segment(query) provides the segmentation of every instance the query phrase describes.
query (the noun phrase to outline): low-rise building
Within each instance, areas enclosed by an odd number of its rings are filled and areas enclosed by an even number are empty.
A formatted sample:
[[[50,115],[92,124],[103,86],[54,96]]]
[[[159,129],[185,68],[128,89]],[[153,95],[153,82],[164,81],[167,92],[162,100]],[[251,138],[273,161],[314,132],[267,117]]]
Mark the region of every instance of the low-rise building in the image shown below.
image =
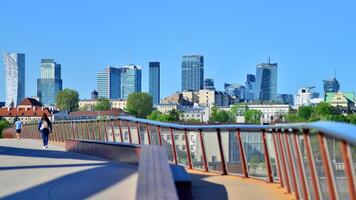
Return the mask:
[[[324,99],[320,98],[319,99],[320,94],[316,92],[315,92],[312,90],[316,87],[304,87],[299,89],[294,102],[294,107],[298,109],[301,106],[308,106],[315,105],[319,103]]]
[[[168,113],[173,110],[177,110],[178,108],[178,104],[174,103],[169,103],[165,104],[159,104],[154,106],[157,110],[158,111],[162,113]]]
[[[191,120],[195,120],[201,122],[207,122],[209,121],[210,113],[210,108],[208,107],[204,107],[196,105],[197,106],[191,107],[183,107],[179,109],[183,113],[182,116],[182,120],[187,121]]]
[[[111,108],[116,109],[120,109],[124,110],[126,108],[127,100],[117,99],[109,99],[111,106]],[[93,110],[95,105],[98,103],[98,99],[84,99],[79,101],[79,106],[80,108],[86,106],[90,107],[89,108],[89,110]]]
[[[347,111],[348,110],[350,110],[355,107],[355,101],[356,101],[354,93],[338,92],[336,93],[326,93],[325,96],[325,102],[330,103],[332,106],[342,108]]]

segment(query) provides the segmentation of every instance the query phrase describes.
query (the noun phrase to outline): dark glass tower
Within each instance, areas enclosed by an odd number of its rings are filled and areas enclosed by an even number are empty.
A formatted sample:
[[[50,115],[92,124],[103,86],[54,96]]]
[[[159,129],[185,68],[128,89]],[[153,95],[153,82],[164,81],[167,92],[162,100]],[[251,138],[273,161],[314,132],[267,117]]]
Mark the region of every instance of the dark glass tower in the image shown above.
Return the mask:
[[[215,90],[214,83],[214,79],[208,78],[207,77],[204,81],[204,89],[207,90]]]
[[[204,57],[200,55],[187,55],[182,57],[181,70],[181,87],[182,91],[198,91],[203,88],[204,80]]]
[[[149,62],[149,94],[152,96],[153,100],[153,104],[159,104],[160,102],[160,62]]]
[[[330,80],[323,80],[324,90],[325,95],[327,93],[334,93],[338,92],[340,88],[340,84],[339,83],[336,79],[337,78],[334,78]]]
[[[256,87],[255,96],[254,98],[258,100],[272,100],[276,101],[277,99],[277,63],[270,63],[270,59],[267,63],[262,63],[256,66]]]

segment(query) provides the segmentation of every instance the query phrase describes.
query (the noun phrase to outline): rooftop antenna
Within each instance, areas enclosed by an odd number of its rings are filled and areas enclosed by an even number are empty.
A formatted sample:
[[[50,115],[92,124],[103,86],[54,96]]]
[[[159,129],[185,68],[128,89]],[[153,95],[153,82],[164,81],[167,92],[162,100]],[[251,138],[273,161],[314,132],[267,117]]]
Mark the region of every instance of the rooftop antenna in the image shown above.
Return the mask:
[[[270,57],[268,57],[268,64],[272,64],[270,62]]]

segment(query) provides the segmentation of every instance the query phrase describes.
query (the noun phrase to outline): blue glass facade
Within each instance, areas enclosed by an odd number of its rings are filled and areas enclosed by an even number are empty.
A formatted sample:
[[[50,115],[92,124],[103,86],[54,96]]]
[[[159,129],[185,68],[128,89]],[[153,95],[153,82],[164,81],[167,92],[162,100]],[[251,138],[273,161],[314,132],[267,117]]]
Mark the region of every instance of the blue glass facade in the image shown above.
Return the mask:
[[[199,55],[188,55],[182,57],[181,70],[181,87],[182,91],[198,91],[203,88],[204,80],[204,60],[203,56]]]
[[[160,63],[158,62],[150,62],[149,65],[149,94],[152,96],[153,100],[153,104],[159,104],[160,102]]]
[[[61,69],[61,65],[57,63],[52,59],[42,59],[41,62],[41,78],[37,80],[37,95],[39,98],[41,103],[46,106],[54,106],[56,102],[56,97],[57,95],[62,89]]]
[[[334,93],[338,92],[340,88],[340,84],[339,83],[336,79],[337,78],[334,78],[330,80],[323,80],[324,92],[324,94],[329,93]]]
[[[120,98],[120,72],[119,68],[109,67],[107,67],[104,72],[98,72],[97,75],[97,83],[98,97],[101,98],[116,99]]]
[[[141,92],[141,83],[142,75],[141,68],[137,66],[133,65],[129,65],[122,68],[120,68],[120,73],[121,77],[120,84],[120,91],[121,93],[120,98],[123,99],[127,99],[130,93],[137,92]]]
[[[255,99],[260,100],[272,100],[276,101],[277,99],[277,63],[272,63],[268,62],[270,63],[264,63],[257,65],[256,72],[256,84]]]

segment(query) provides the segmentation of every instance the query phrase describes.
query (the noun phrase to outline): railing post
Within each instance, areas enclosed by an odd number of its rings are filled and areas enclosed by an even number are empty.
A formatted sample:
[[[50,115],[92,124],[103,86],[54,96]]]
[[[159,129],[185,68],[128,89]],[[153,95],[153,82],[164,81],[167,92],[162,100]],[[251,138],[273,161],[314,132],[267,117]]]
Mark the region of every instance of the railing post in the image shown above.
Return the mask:
[[[129,143],[132,144],[132,140],[131,135],[130,124],[128,120],[127,122],[127,126],[129,141]]]
[[[320,200],[321,198],[320,193],[321,195],[320,190],[318,182],[318,178],[317,176],[316,169],[313,156],[311,152],[310,139],[309,134],[309,130],[305,129],[303,131],[304,144],[308,161],[309,167],[311,174],[312,186],[313,184],[314,197],[316,200]]]
[[[81,122],[75,122],[75,126],[78,138],[79,140],[80,138],[80,131],[82,133],[79,129],[79,127]],[[82,137],[81,139],[85,138],[83,136],[83,134],[81,135]]]
[[[66,130],[65,133],[66,131],[66,140],[71,139],[70,136],[70,134],[68,124],[69,123],[65,122],[63,124]]]
[[[83,139],[89,139],[87,138],[86,137],[86,133],[85,135],[86,130],[85,132],[85,127],[84,123],[86,122],[80,122],[82,135]]]
[[[150,135],[149,126],[150,125],[146,124],[146,131],[148,139],[148,144],[151,144],[151,139]]]
[[[157,126],[157,132],[159,139],[158,137],[159,141],[159,145],[162,146],[162,138],[160,128],[160,126]]]
[[[187,129],[184,129],[184,133],[186,146],[187,151],[188,165],[191,170],[193,168],[192,163],[190,149],[190,147],[188,139]]]
[[[227,169],[226,165],[225,160],[223,149],[221,135],[221,130],[219,129],[216,130],[218,142],[220,155],[222,167],[222,175],[227,175]]]
[[[287,184],[285,184],[287,188],[287,192],[290,193],[291,191],[290,187],[288,174],[287,169],[286,158],[284,152],[282,141],[281,132],[280,128],[278,131],[278,138],[277,138],[279,145],[281,153],[282,163],[283,173],[285,177],[285,183]]]
[[[112,134],[113,142],[116,142],[115,134],[114,127],[113,119],[111,119],[111,124]]]
[[[297,157],[297,166],[299,173],[301,181],[301,183],[304,199],[307,200],[309,199],[309,192],[307,189],[306,181],[305,176],[305,171],[302,164],[302,157],[300,153],[300,149],[298,141],[297,143],[297,138],[298,130],[293,130],[293,141],[295,148],[295,153]]]
[[[90,121],[87,123],[91,124],[92,136],[92,140],[96,140],[95,124],[95,121]]]
[[[73,127],[74,122],[70,122],[70,130],[72,134],[72,139],[76,139],[75,134],[74,125]]]
[[[286,130],[285,129],[284,140],[285,138],[285,143],[287,154],[287,158],[289,162],[290,170],[290,174],[292,179],[295,195],[297,200],[301,199],[300,198],[298,186],[296,178],[295,169],[292,155],[291,150],[291,149],[288,136],[289,132]]]
[[[280,154],[277,147],[276,137],[276,133],[277,134],[275,129],[272,130],[273,145],[275,150],[276,156],[277,171],[279,179],[279,181],[281,185],[281,187],[284,187],[284,184],[282,175],[280,159]]]
[[[347,183],[350,197],[351,200],[355,200],[356,198],[355,185],[352,171],[351,158],[350,160],[351,156],[350,151],[347,145],[347,142],[343,140],[340,143],[340,149],[342,157],[344,162],[346,179],[347,179]]]
[[[239,144],[240,155],[240,159],[242,164],[242,170],[243,176],[244,178],[248,178],[248,174],[246,158],[244,151],[243,144],[243,142],[241,138],[241,134],[240,129],[237,129],[237,133],[236,131],[237,136],[237,140]]]
[[[137,135],[138,139],[138,143],[141,144],[142,142],[141,143],[140,131],[140,127],[138,122],[136,122]]]
[[[103,122],[104,122],[105,136],[106,143],[107,141],[108,143],[108,138],[107,127],[107,123],[106,122],[108,121],[104,120]]]
[[[267,145],[266,137],[266,133],[264,129],[262,131],[262,141],[264,153],[265,163],[266,167],[267,181],[268,183],[272,183],[273,181],[272,171],[271,168],[269,156]]]
[[[123,135],[122,131],[121,120],[118,120],[119,131],[121,142],[124,143]]]
[[[203,137],[202,132],[201,128],[200,130],[199,128],[199,136],[201,144],[202,152],[203,156],[204,168],[207,173],[209,171],[208,166],[207,160],[206,158],[206,154],[205,150]]]
[[[171,139],[172,143],[172,150],[174,161],[176,165],[178,164],[177,153],[176,151],[175,142],[173,130],[174,129],[170,128]]]
[[[101,131],[100,120],[98,120],[97,123],[98,127],[98,131],[99,141],[102,141],[101,135]]]
[[[327,182],[328,189],[329,195],[330,200],[336,200],[337,198],[336,192],[335,189],[335,185],[333,177],[333,175],[330,164],[330,160],[327,151],[328,153],[328,151],[325,139],[321,132],[318,133],[318,138],[320,147],[320,151],[322,159],[323,166],[325,170],[324,170]]]

